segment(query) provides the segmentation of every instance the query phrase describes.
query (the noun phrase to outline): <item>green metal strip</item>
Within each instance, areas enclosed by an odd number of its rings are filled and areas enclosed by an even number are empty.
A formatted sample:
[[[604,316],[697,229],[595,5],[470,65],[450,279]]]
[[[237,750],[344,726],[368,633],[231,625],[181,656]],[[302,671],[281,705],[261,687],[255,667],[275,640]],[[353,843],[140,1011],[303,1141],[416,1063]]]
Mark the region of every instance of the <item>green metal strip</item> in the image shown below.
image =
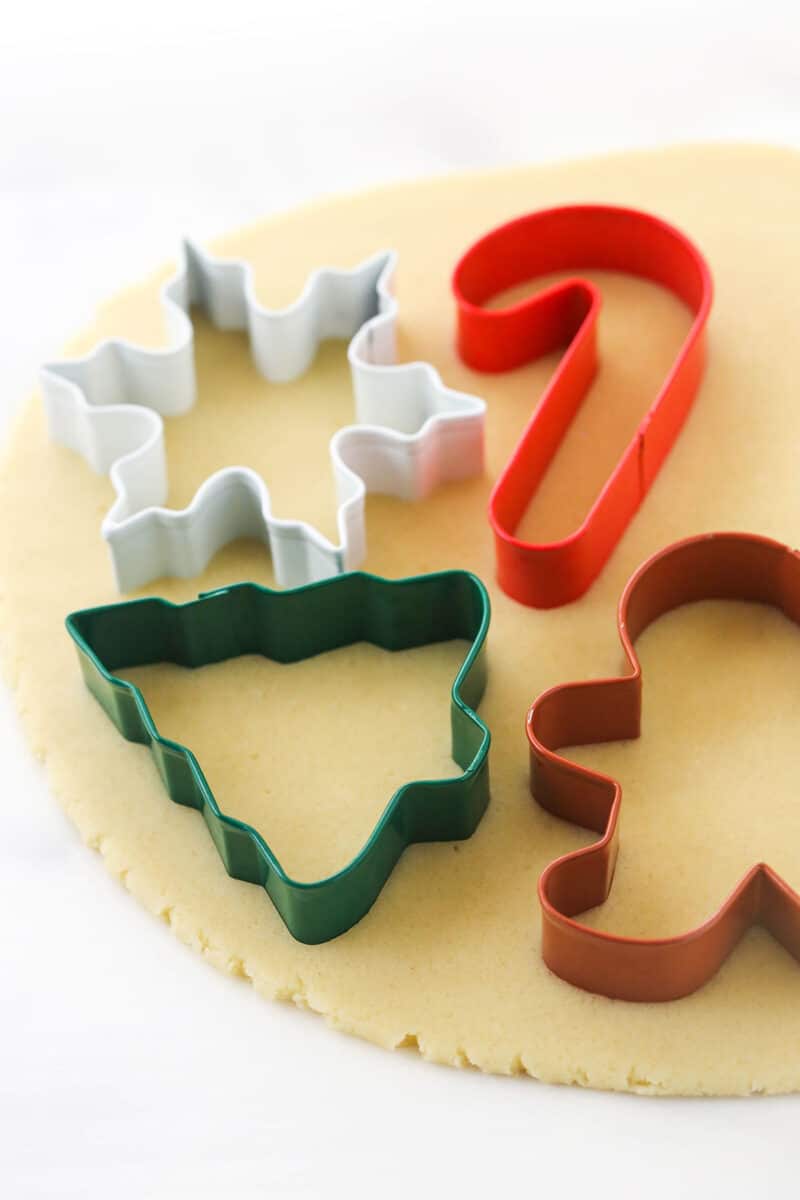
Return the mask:
[[[392,581],[358,571],[291,590],[275,591],[247,582],[211,592],[181,606],[152,597],[80,611],[68,616],[66,626],[76,645],[85,682],[125,739],[149,746],[170,798],[177,803],[200,810],[230,876],[264,887],[290,932],[299,941],[313,944],[333,939],[359,921],[371,907],[404,849],[411,843],[467,839],[475,830],[489,801],[488,753],[491,734],[475,712],[486,683],[485,640],[490,618],[489,597],[481,580],[466,571],[455,570]],[[115,675],[117,670],[165,661],[191,668],[255,653],[281,663],[290,663],[361,641],[394,651],[461,637],[473,643],[451,689],[452,756],[464,772],[455,778],[408,782],[395,792],[363,848],[345,868],[328,878],[308,883],[289,878],[257,829],[222,813],[192,751],[160,735],[140,689]]]

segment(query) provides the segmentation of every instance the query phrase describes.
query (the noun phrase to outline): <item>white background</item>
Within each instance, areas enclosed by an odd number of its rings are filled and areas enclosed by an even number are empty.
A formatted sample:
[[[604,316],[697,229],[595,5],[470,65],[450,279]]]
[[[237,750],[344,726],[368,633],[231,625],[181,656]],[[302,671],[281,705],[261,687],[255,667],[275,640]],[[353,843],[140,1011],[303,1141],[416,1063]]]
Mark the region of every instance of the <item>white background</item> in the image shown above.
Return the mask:
[[[530,161],[626,147],[705,138],[756,139],[800,145],[800,26],[792,3],[621,2],[538,4],[438,2],[284,4],[64,3],[56,7],[19,0],[4,11],[0,36],[0,207],[4,276],[0,297],[0,420],[35,384],[37,365],[87,320],[100,298],[174,254],[180,233],[205,237],[321,193],[462,167]],[[0,1192],[7,1197],[218,1197],[501,1193],[658,1197],[797,1193],[797,1100],[661,1101],[589,1093],[429,1066],[410,1053],[392,1055],[328,1031],[322,1021],[286,1006],[271,1005],[207,967],[108,878],[57,808],[24,746],[8,697],[0,698],[0,744],[6,800],[0,849]]]

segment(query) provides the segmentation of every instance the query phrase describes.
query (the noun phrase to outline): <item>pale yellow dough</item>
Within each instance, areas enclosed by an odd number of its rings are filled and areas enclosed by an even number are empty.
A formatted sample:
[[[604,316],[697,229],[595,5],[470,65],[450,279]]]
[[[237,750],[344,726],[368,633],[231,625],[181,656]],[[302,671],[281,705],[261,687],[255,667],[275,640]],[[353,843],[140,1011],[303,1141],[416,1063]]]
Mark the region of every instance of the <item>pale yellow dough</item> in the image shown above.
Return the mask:
[[[396,576],[453,566],[474,569],[493,591],[489,687],[481,712],[492,731],[492,803],[476,835],[466,843],[415,847],[405,854],[371,913],[346,936],[311,948],[292,940],[261,889],[228,879],[199,815],[168,801],[146,749],[125,743],[84,688],[62,619],[69,610],[117,599],[99,525],[113,491],[75,455],[50,444],[36,399],[20,414],[0,483],[4,652],[27,733],[46,765],[52,788],[87,841],[133,894],[218,967],[249,977],[261,994],[306,1003],[336,1027],[390,1047],[413,1044],[432,1060],[597,1087],[667,1094],[777,1092],[800,1088],[800,966],[761,932],[750,934],[716,978],[693,997],[666,1005],[630,1005],[586,995],[550,975],[539,958],[538,875],[548,861],[589,838],[543,813],[528,794],[524,713],[538,691],[556,682],[614,672],[622,666],[614,614],[621,587],[642,558],[676,538],[706,530],[741,528],[796,543],[800,524],[800,344],[798,310],[800,155],[768,148],[690,148],[415,183],[313,205],[220,240],[215,249],[253,261],[260,298],[278,304],[293,299],[310,269],[321,263],[346,266],[385,246],[400,251],[401,354],[434,362],[449,384],[487,397],[487,475],[414,505],[373,497],[368,504],[369,570]],[[481,377],[462,366],[454,353],[449,271],[471,240],[507,217],[553,203],[595,200],[643,206],[690,232],[708,256],[716,281],[708,374],[691,418],[649,497],[595,586],[579,604],[541,613],[511,603],[493,584],[493,549],[484,511],[490,486],[552,370],[555,358],[502,377]],[[797,724],[800,633],[779,615],[741,605],[702,605],[666,617],[642,638],[645,732],[640,742],[576,751],[575,757],[621,778],[624,790],[621,858],[611,900],[589,919],[605,928],[646,935],[679,932],[712,912],[749,864],[764,858],[800,887]],[[343,865],[365,839],[394,787],[406,777],[449,772],[448,688],[464,646],[454,643],[394,657],[361,647],[287,668],[248,659],[191,673],[163,666],[135,672],[165,733],[189,742],[205,767],[223,807],[256,823],[290,870],[307,879]],[[344,345],[324,346],[309,376],[291,385],[269,385],[254,371],[243,336],[219,333],[197,321],[200,406],[167,426],[172,503],[183,506],[212,469],[241,462],[265,473],[280,515],[306,517],[333,534],[335,513],[327,440],[352,414]],[[660,382],[689,322],[682,306],[649,284],[605,276],[601,376],[523,528],[545,538],[568,532],[580,518]],[[163,333],[157,288],[166,271],[108,304],[71,350],[84,350],[111,333],[157,345]],[[200,579],[155,584],[147,591],[182,600],[235,579],[272,580],[262,547],[242,543],[223,552]]]

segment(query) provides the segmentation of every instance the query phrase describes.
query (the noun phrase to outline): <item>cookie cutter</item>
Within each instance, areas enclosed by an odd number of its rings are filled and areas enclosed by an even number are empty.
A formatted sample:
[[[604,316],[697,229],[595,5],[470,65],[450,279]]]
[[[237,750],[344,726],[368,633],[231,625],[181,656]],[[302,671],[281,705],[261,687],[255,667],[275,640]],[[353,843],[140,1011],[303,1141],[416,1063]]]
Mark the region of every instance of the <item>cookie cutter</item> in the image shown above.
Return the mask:
[[[640,735],[642,671],[633,643],[651,622],[680,605],[708,599],[743,600],[771,605],[800,625],[800,552],[761,536],[739,533],[714,533],[679,541],[652,556],[634,573],[623,591],[618,610],[618,631],[631,672],[626,676],[561,685],[544,692],[534,703],[527,717],[531,790],[537,802],[550,813],[600,834],[600,840],[551,862],[538,881],[542,916],[542,955],[549,968],[564,980],[586,990],[629,1001],[664,1001],[686,996],[710,980],[750,925],[761,924],[796,958],[800,960],[800,896],[765,863],[754,866],[739,883],[718,911],[701,925],[679,936],[651,939],[624,937],[590,928],[574,918],[605,901],[611,889],[618,850],[618,820],[623,795],[619,782],[570,762],[555,752],[562,746],[632,739]]]
[[[498,581],[505,592],[524,604],[544,608],[562,605],[580,597],[598,575],[644,498],[683,425],[701,381],[705,359],[705,327],[712,301],[712,278],[702,254],[685,235],[661,219],[644,212],[608,205],[571,205],[531,213],[494,229],[470,247],[456,266],[452,283],[457,306],[457,333],[459,354],[468,365],[484,373],[509,371],[564,346],[566,350],[513,453],[494,485],[489,502],[489,518],[494,534]],[[549,543],[528,543],[514,534],[585,397],[597,368],[597,323],[602,302],[598,289],[586,279],[570,278],[506,308],[486,309],[485,302],[504,290],[552,272],[584,268],[614,270],[649,279],[674,292],[695,313],[691,328],[657,395],[580,526],[568,537]]]
[[[482,472],[484,401],[445,387],[437,371],[425,362],[395,365],[397,305],[391,290],[396,261],[394,252],[378,253],[351,270],[321,269],[311,274],[299,298],[287,308],[271,311],[256,300],[252,268],[243,261],[218,259],[186,241],[177,271],[163,286],[161,296],[169,338],[167,349],[149,350],[118,338],[105,340],[84,357],[43,367],[40,382],[51,439],[81,454],[95,471],[109,474],[117,497],[102,524],[119,590],[130,591],[164,575],[195,576],[225,544],[241,536],[259,539],[269,547],[278,584],[292,588],[358,567],[366,553],[365,492],[382,492],[407,500],[421,499],[441,484]],[[163,418],[184,415],[195,403],[196,388],[190,308],[198,304],[219,329],[248,331],[252,354],[259,370],[269,381],[284,382],[302,375],[311,365],[321,339],[351,337],[348,354],[353,384],[357,424],[340,429],[329,443],[338,503],[337,546],[306,522],[275,517],[266,483],[254,470],[239,466],[218,470],[201,485],[187,509],[166,509],[168,490]]]
[[[489,802],[489,730],[475,712],[486,683],[485,640],[490,618],[489,597],[479,578],[465,571],[453,570],[399,580],[389,580],[357,571],[287,591],[276,591],[248,582],[204,594],[181,606],[153,597],[79,611],[67,617],[67,628],[76,645],[85,683],[126,740],[148,744],[171,800],[200,810],[230,876],[263,886],[292,936],[312,945],[335,938],[357,922],[369,911],[405,847],[416,842],[462,840],[473,834]],[[362,849],[344,869],[322,880],[302,883],[289,877],[257,829],[223,813],[191,749],[161,736],[139,688],[115,675],[119,669],[166,661],[192,668],[248,654],[260,654],[281,663],[294,662],[363,640],[392,651],[454,638],[466,638],[472,644],[451,688],[452,755],[463,773],[453,778],[409,782],[395,792]]]

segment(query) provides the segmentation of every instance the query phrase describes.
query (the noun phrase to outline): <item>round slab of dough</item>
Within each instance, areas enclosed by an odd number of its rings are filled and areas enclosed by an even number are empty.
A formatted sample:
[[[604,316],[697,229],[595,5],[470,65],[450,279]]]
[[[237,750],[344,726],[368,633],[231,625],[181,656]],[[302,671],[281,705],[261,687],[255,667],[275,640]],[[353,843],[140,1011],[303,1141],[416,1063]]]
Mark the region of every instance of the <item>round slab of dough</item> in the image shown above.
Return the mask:
[[[62,618],[71,610],[117,599],[99,524],[113,497],[109,481],[47,439],[40,403],[32,399],[14,428],[0,484],[0,569],[5,659],[31,744],[44,759],[53,790],[87,841],[133,894],[216,966],[249,979],[263,996],[303,1002],[335,1027],[392,1048],[413,1045],[431,1060],[596,1087],[665,1094],[779,1092],[800,1087],[800,966],[761,931],[751,932],[711,983],[686,1000],[662,1005],[629,1005],[582,993],[549,974],[539,956],[538,875],[550,859],[588,841],[588,835],[543,813],[528,794],[524,712],[539,691],[560,681],[597,676],[621,668],[614,610],[624,581],[644,557],[674,539],[706,530],[740,528],[795,542],[800,528],[797,282],[800,155],[768,148],[700,147],[412,183],[316,204],[220,240],[214,249],[252,261],[261,300],[280,305],[296,297],[309,270],[322,263],[346,267],[384,246],[400,251],[401,357],[434,362],[446,382],[488,400],[487,475],[413,504],[373,497],[368,503],[369,570],[395,576],[451,567],[472,568],[493,588],[489,688],[480,712],[493,730],[491,807],[470,841],[410,848],[368,916],[344,937],[314,948],[293,941],[261,889],[228,879],[200,816],[168,801],[146,749],[124,742],[83,686]],[[493,547],[485,514],[488,491],[553,369],[554,358],[503,376],[480,376],[464,368],[454,353],[449,273],[462,250],[497,222],[538,207],[584,200],[648,208],[684,228],[706,253],[716,279],[708,371],[693,413],[661,475],[597,583],[579,603],[547,613],[519,607],[493,586]],[[752,863],[767,859],[796,888],[800,883],[800,805],[796,794],[800,633],[781,616],[744,605],[703,604],[665,617],[643,637],[644,733],[638,742],[575,751],[575,757],[617,776],[623,783],[622,851],[611,899],[590,918],[604,928],[648,936],[681,932],[708,916]],[[292,874],[309,880],[344,865],[365,840],[393,789],[406,778],[449,773],[448,689],[464,646],[451,644],[394,656],[361,646],[286,668],[249,658],[193,672],[159,666],[135,672],[163,732],[193,747],[225,811],[255,822]],[[327,440],[353,414],[344,344],[326,344],[306,378],[272,386],[256,374],[243,336],[220,333],[197,319],[198,408],[167,426],[171,503],[182,507],[211,470],[241,462],[265,474],[279,515],[305,517],[333,534],[335,507]],[[566,533],[580,520],[667,370],[690,319],[678,302],[643,281],[597,274],[604,296],[600,376],[523,526],[543,539]],[[70,350],[83,351],[110,334],[158,345],[163,335],[157,290],[165,271],[109,303]],[[147,591],[179,601],[236,579],[272,580],[264,548],[242,542],[223,551],[199,579],[156,583]]]

